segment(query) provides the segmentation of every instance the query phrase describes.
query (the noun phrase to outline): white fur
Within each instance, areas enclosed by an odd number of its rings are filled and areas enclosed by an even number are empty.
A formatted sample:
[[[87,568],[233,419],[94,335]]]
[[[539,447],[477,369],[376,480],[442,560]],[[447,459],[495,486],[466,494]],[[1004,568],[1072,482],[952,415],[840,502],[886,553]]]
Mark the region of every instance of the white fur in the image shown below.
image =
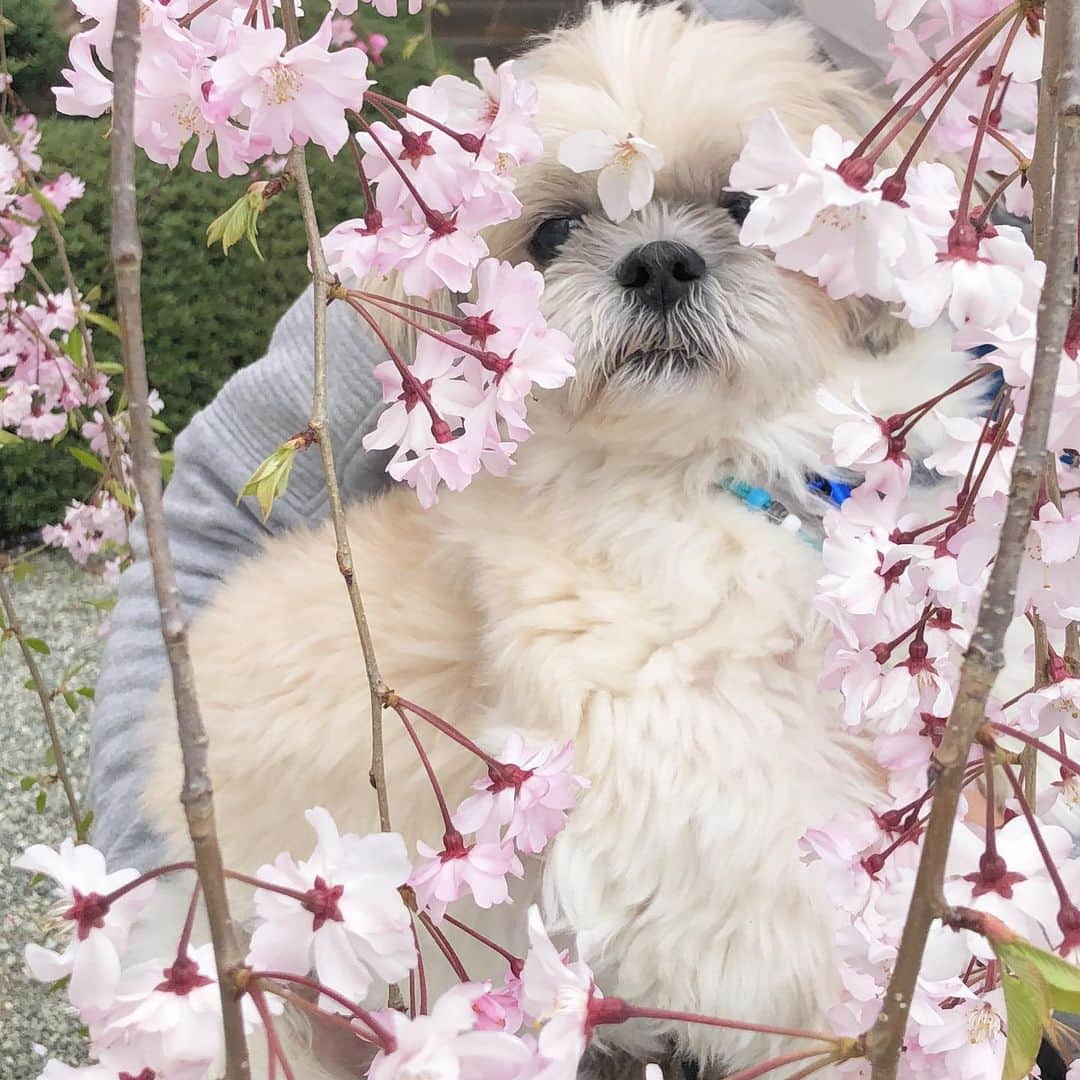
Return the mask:
[[[614,227],[589,217],[580,249],[549,267],[548,317],[575,337],[586,392],[550,395],[529,408],[535,431],[507,480],[481,479],[426,514],[404,490],[348,512],[356,565],[385,679],[402,694],[437,711],[492,749],[512,727],[534,740],[574,739],[578,768],[593,784],[541,865],[533,864],[512,908],[473,918],[520,951],[525,905],[542,893],[549,918],[586,935],[601,989],[642,1003],[785,1025],[817,1025],[837,993],[830,910],[795,845],[805,829],[872,797],[876,781],[857,742],[836,729],[836,703],[816,690],[826,632],[810,607],[820,559],[812,549],[716,489],[723,473],[797,484],[803,469],[819,467],[828,446],[829,419],[813,402],[822,381],[846,397],[854,380],[883,416],[949,385],[961,367],[941,330],[904,340],[887,326],[891,353],[870,353],[865,305],[834,306],[814,287],[732,242],[732,228],[712,206],[750,120],[773,105],[800,136],[865,104],[843,76],[820,65],[804,27],[693,23],[673,8],[590,11],[582,27],[558,34],[528,61],[541,89],[541,123],[550,156],[561,135],[576,128],[628,129],[660,145],[670,164],[660,175],[657,205],[624,227],[631,243],[672,234],[707,252],[711,276],[703,302],[726,305],[723,324],[739,330],[717,348],[682,330],[702,351],[702,371],[692,378],[629,376],[619,362],[634,346],[601,257]],[[191,643],[206,724],[225,862],[249,873],[283,849],[304,857],[313,841],[302,811],[325,805],[344,829],[362,832],[378,827],[368,778],[370,720],[363,664],[327,526],[277,538],[229,579],[191,628]],[[782,1040],[671,1024],[604,1033],[645,1060],[665,1053],[665,1038],[722,1074],[782,1050]],[[387,713],[387,756],[393,824],[412,842],[441,836],[433,799],[405,736]],[[528,235],[558,201],[589,206],[591,180],[559,174],[547,160],[522,177],[525,218],[493,237],[493,248],[521,258]],[[144,809],[168,837],[171,858],[188,850],[177,793],[179,768],[171,707],[163,696],[155,716],[162,729]],[[476,763],[446,739],[423,730],[452,806],[478,772]],[[460,941],[470,975],[498,975],[500,966]],[[241,918],[251,912],[246,890],[236,890]],[[322,1075],[310,1059],[298,1075]]]

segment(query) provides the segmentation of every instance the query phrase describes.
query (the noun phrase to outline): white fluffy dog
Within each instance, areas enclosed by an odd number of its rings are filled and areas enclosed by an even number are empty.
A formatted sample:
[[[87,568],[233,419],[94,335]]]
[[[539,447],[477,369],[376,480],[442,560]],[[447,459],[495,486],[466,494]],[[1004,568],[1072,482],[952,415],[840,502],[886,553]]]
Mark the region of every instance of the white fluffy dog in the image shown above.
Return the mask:
[[[804,830],[873,797],[876,779],[857,742],[837,728],[837,702],[816,689],[826,633],[810,607],[820,555],[718,487],[725,475],[796,493],[828,452],[830,424],[813,397],[823,383],[845,398],[856,379],[872,408],[886,416],[954,382],[962,368],[943,331],[915,334],[871,303],[835,304],[810,280],[778,269],[767,254],[738,245],[742,203],[724,189],[750,124],[770,106],[803,143],[823,121],[853,134],[874,108],[850,78],[822,61],[806,25],[698,21],[674,7],[593,6],[578,25],[558,31],[528,54],[520,70],[538,84],[545,158],[519,175],[524,215],[489,238],[494,255],[537,263],[546,274],[545,315],[574,340],[579,374],[566,391],[541,396],[529,409],[535,432],[508,479],[484,478],[425,513],[403,489],[349,511],[357,571],[386,682],[497,750],[511,728],[533,741],[574,740],[577,770],[592,780],[568,826],[516,890],[516,906],[477,918],[489,933],[521,951],[525,904],[542,897],[550,921],[587,935],[600,989],[644,1004],[785,1025],[817,1026],[837,995],[831,912],[796,847]],[[227,865],[250,873],[283,849],[305,857],[313,841],[302,812],[319,803],[351,832],[378,828],[368,776],[368,686],[328,527],[277,538],[226,582],[190,631]],[[560,139],[583,128],[635,133],[659,146],[666,161],[651,205],[617,226],[598,207],[594,177],[575,175],[554,161]],[[617,1047],[640,1060],[690,1055],[716,1076],[781,1052],[784,1043],[764,1036],[674,1024],[607,1029]],[[387,755],[393,823],[410,841],[442,835],[433,798],[406,735],[387,713]],[[179,764],[172,710],[162,698],[157,762],[144,804],[179,858],[189,849],[177,795]],[[452,806],[478,774],[477,763],[446,738],[422,731]],[[499,974],[489,958],[461,941],[470,975]],[[235,894],[241,917],[250,911],[247,888]]]

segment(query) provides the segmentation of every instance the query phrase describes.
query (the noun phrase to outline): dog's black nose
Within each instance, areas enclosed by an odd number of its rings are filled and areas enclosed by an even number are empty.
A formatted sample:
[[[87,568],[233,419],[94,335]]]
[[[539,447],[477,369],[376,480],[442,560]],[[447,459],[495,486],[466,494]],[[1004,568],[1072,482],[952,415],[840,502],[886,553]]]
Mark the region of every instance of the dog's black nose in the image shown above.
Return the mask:
[[[692,283],[704,276],[707,267],[700,253],[685,245],[667,241],[654,241],[637,248],[622,260],[616,268],[615,274],[617,281],[643,303],[660,311],[664,311],[685,297],[690,291]]]

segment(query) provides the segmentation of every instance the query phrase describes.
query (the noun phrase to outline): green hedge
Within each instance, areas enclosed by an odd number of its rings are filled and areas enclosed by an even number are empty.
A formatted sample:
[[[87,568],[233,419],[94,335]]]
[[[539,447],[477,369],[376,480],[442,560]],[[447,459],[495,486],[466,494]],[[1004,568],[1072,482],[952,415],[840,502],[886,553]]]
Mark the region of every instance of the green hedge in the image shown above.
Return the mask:
[[[165,400],[164,420],[174,432],[180,430],[194,412],[207,404],[230,374],[261,355],[277,320],[304,287],[307,279],[303,232],[294,197],[287,193],[273,203],[260,220],[260,246],[266,261],[261,263],[246,244],[237,245],[226,259],[218,248],[207,250],[204,237],[207,224],[241,195],[248,182],[242,178],[227,181],[180,166],[174,172],[152,164],[140,155],[136,172],[144,252],[142,294],[150,378]],[[84,290],[101,285],[100,311],[113,312],[113,286],[108,259],[109,209],[109,148],[106,123],[55,117],[42,119],[42,154],[48,176],[68,169],[86,180],[86,195],[66,211],[65,234],[71,263]],[[67,503],[91,489],[95,477],[59,446],[25,443],[0,452],[0,542],[21,539],[42,525],[60,518]],[[320,148],[309,150],[309,166],[321,221],[326,227],[363,210],[354,170],[347,150],[332,164]],[[417,28],[401,19],[387,31],[377,18],[365,16],[365,26],[392,37],[378,79],[385,92],[399,97],[433,73],[420,59],[423,46],[408,61],[394,48]],[[44,236],[38,241],[39,264],[55,289],[61,280]],[[94,344],[100,358],[118,359],[115,340],[99,329]]]
[[[56,0],[4,0],[3,9],[7,66],[21,99],[31,111],[39,112],[51,108],[51,87],[57,83],[66,59],[66,43],[57,26],[59,12]]]

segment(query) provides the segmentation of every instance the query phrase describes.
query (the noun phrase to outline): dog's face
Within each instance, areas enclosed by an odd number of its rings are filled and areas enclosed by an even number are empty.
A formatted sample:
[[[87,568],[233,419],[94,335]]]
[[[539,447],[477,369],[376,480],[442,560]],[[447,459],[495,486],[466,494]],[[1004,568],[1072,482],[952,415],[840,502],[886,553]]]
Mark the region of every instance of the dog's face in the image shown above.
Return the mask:
[[[607,426],[639,422],[644,414],[677,416],[676,424],[726,425],[740,415],[778,412],[825,375],[830,356],[869,334],[864,307],[834,304],[810,279],[778,269],[768,253],[740,246],[738,236],[748,197],[726,191],[729,172],[755,119],[772,106],[799,142],[825,121],[845,131],[866,102],[847,76],[830,69],[818,56],[807,28],[798,23],[759,24],[697,21],[671,5],[650,9],[627,3],[605,8],[595,5],[579,25],[558,32],[519,62],[519,74],[538,84],[544,158],[519,172],[517,193],[525,208],[519,220],[497,228],[489,239],[495,255],[532,261],[546,276],[545,315],[574,342],[578,373],[564,401],[576,416],[601,414]],[[655,144],[665,156],[651,204],[617,225],[599,207],[595,174],[578,175],[556,162],[558,145],[569,133],[596,128],[614,136],[630,132]]]

